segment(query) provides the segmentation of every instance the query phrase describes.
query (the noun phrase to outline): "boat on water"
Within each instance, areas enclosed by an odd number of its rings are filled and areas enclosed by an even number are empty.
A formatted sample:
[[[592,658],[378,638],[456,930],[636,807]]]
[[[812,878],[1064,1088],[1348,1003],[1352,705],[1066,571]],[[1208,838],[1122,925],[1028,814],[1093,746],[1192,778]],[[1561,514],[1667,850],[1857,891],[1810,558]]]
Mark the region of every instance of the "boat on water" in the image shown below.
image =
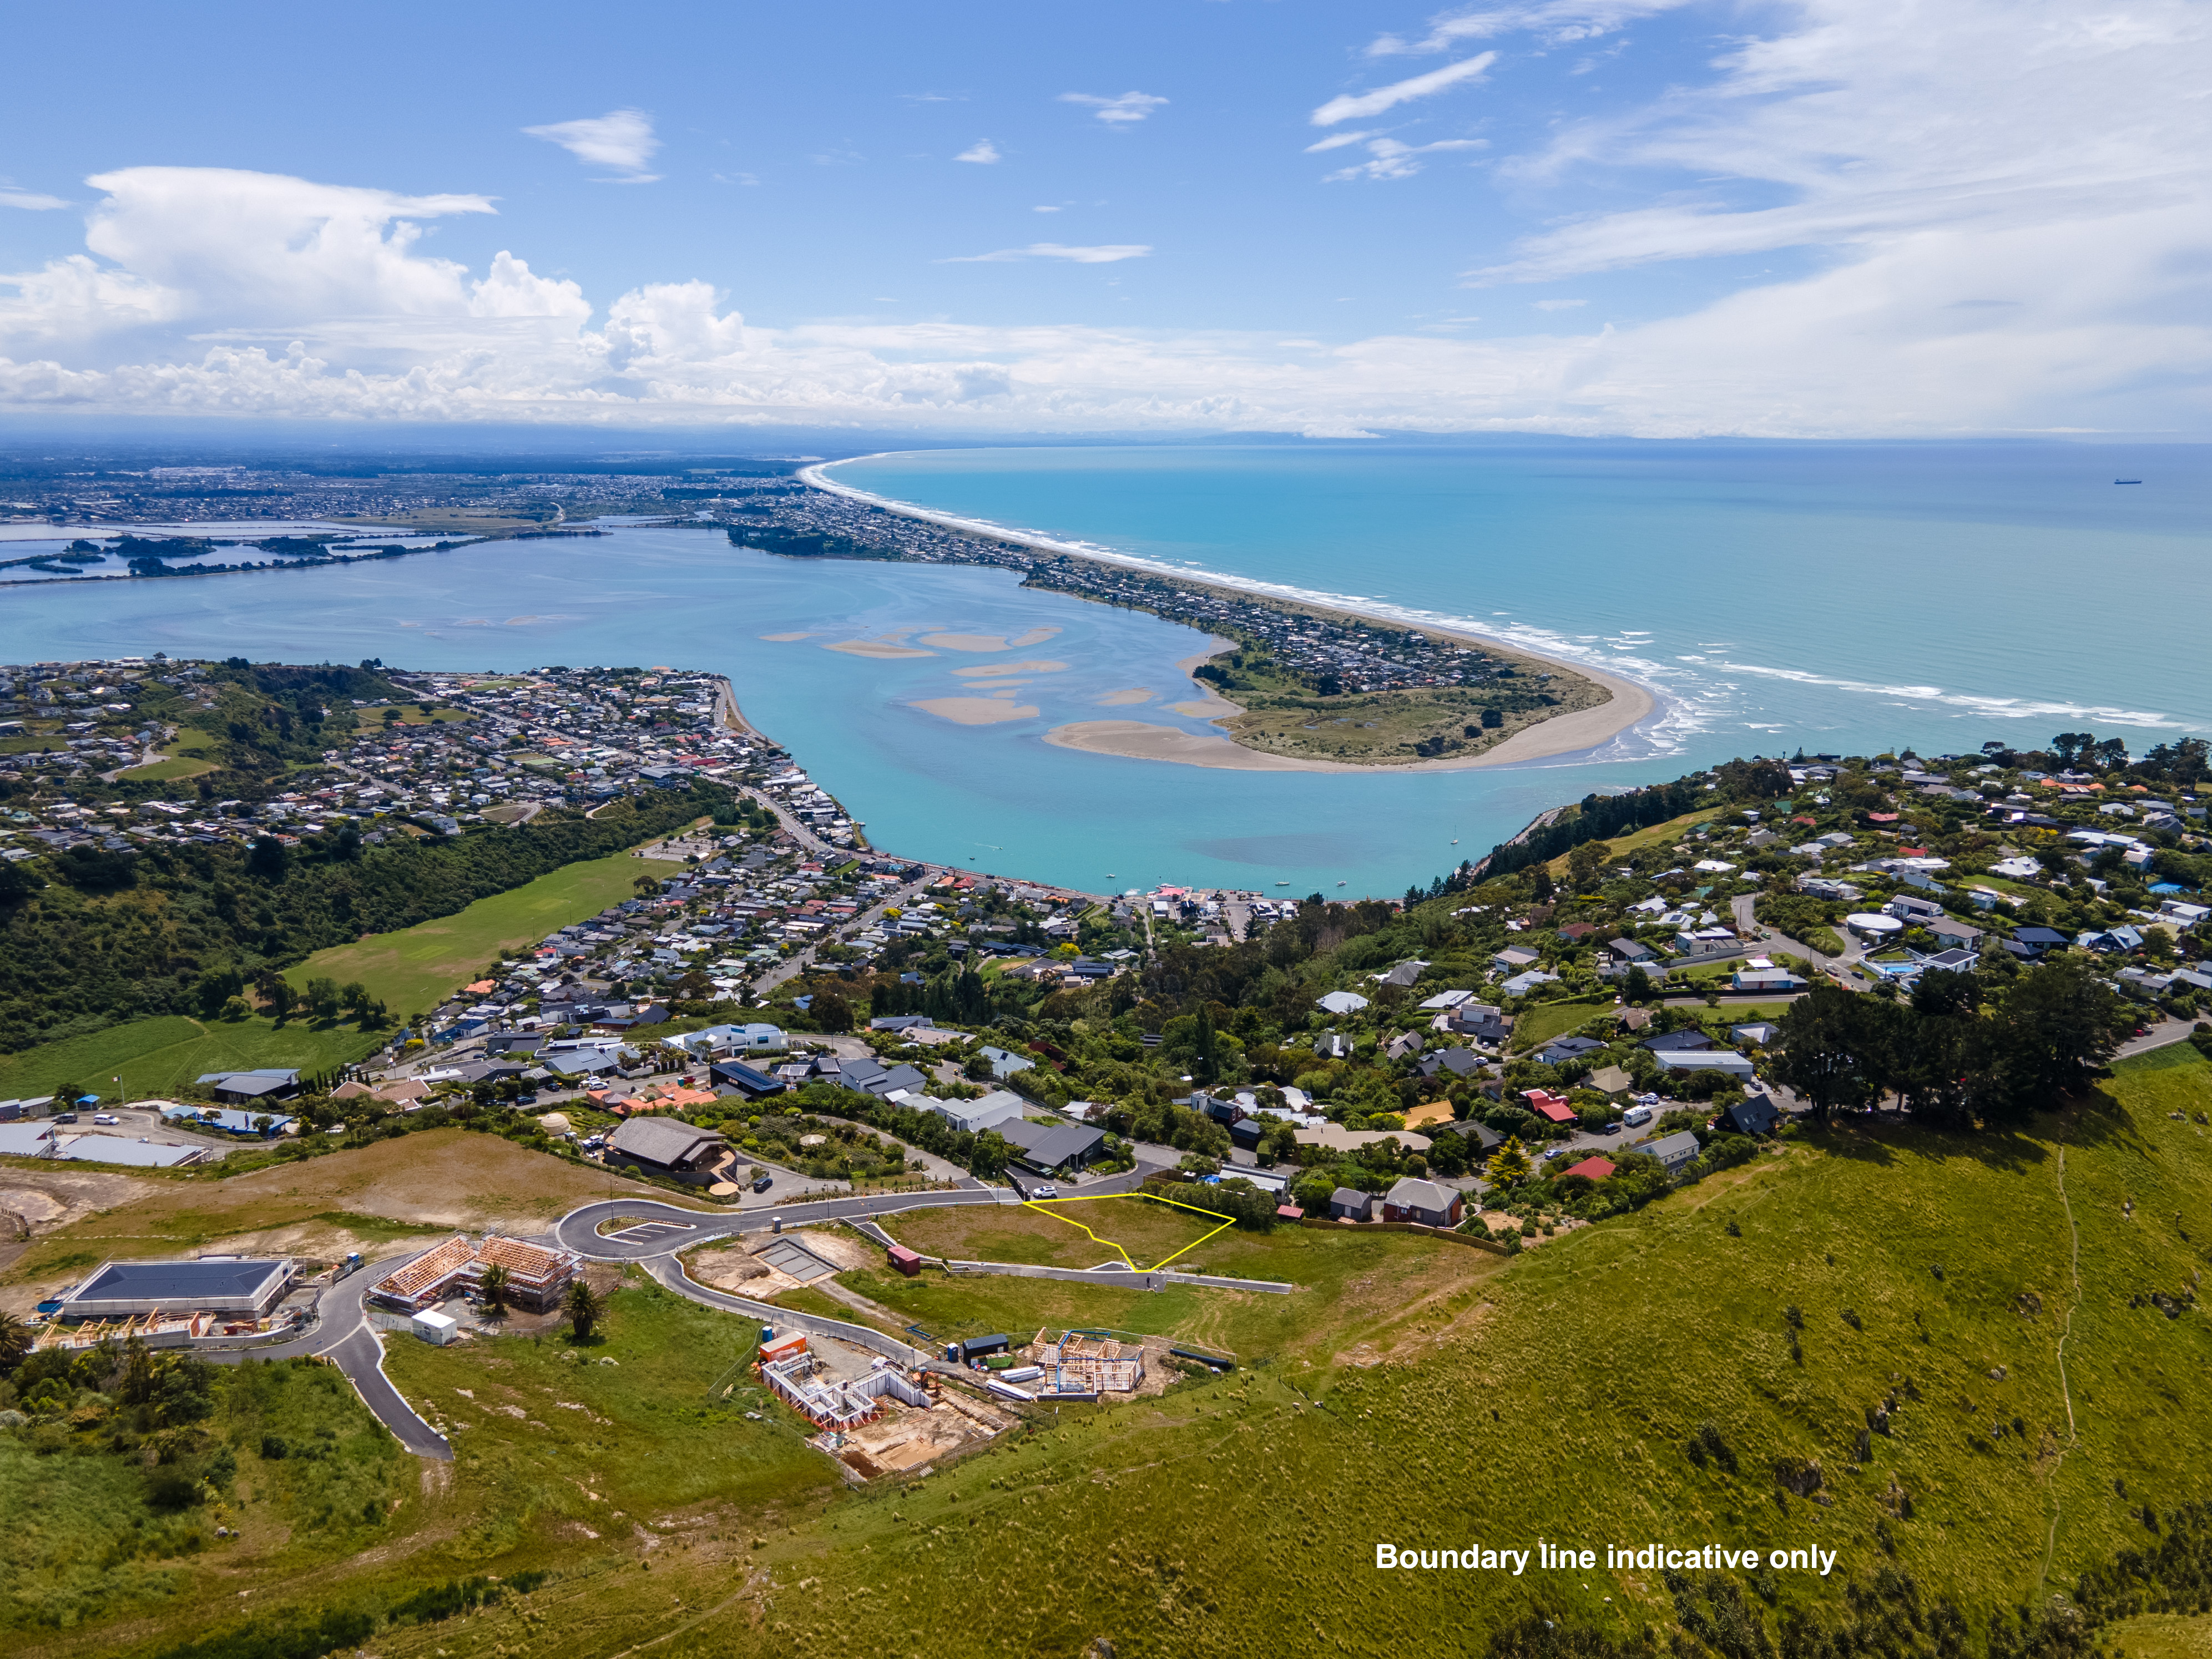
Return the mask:
[[[2141,485],[2143,481],[2138,478],[2121,478],[2114,480],[2115,485]]]
[[[1345,887],[1347,884],[1345,880],[1340,880],[1335,884],[1339,887]]]

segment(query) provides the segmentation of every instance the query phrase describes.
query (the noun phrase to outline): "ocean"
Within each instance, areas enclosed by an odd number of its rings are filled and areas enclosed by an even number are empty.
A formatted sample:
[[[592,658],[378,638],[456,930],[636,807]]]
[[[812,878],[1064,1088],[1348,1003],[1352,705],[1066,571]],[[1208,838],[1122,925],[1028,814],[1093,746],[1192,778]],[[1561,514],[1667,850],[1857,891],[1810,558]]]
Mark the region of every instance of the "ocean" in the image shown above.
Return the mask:
[[[1176,882],[1340,896],[1397,894],[1481,853],[1548,805],[1753,752],[1973,750],[1989,738],[2024,744],[2081,728],[2144,744],[2212,728],[2212,684],[2190,621],[2203,615],[2211,480],[2203,451],[2055,446],[1621,446],[1528,443],[1455,447],[1195,447],[930,452],[840,464],[840,482],[937,510],[1092,544],[1125,556],[1468,627],[1643,680],[1664,699],[1659,718],[1594,754],[1482,771],[1368,775],[1224,772],[1077,752],[1041,740],[1057,724],[1128,715],[1208,730],[1164,705],[1203,637],[1151,617],[1023,589],[1000,569],[780,559],[731,546],[720,531],[621,527],[604,538],[510,543],[370,564],[171,580],[0,588],[0,658],[15,661],[155,653],[503,671],[564,663],[688,665],[726,673],[748,717],[786,744],[889,851],[1097,891]],[[1143,689],[1142,708],[1109,700]]]

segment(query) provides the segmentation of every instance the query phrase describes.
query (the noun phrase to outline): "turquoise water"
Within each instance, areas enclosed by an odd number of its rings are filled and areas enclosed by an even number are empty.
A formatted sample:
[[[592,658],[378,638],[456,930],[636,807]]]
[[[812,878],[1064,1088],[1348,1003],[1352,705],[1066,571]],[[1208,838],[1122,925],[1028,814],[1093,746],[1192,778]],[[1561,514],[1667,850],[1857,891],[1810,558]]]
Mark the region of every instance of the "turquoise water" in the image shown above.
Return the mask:
[[[1753,750],[1875,751],[1909,742],[1929,753],[1974,748],[1990,738],[2030,745],[2084,726],[2139,746],[2212,726],[2212,684],[2188,623],[2211,598],[2212,452],[2201,447],[2030,445],[1572,445],[1530,443],[1458,449],[1371,447],[954,451],[872,458],[832,469],[840,483],[930,508],[1074,539],[1174,567],[1206,570],[1486,629],[1540,649],[1613,666],[1667,695],[1668,718],[1624,755],[1674,754],[1702,763]]]
[[[1066,721],[1127,715],[1207,729],[1162,707],[1102,706],[1113,690],[1183,693],[1175,663],[1200,649],[1200,635],[1142,615],[1030,592],[999,570],[781,560],[732,548],[719,532],[624,529],[602,538],[506,544],[364,566],[169,580],[0,590],[0,658],[18,660],[153,653],[502,670],[562,663],[681,665],[726,672],[748,715],[785,744],[866,823],[876,844],[916,856],[1097,890],[1177,881],[1296,892],[1395,894],[1486,849],[1546,805],[1746,752],[1917,745],[1927,753],[2087,727],[2140,744],[2212,726],[2212,680],[2202,665],[2207,471],[2197,452],[2016,449],[1669,449],[1528,446],[1473,451],[1191,450],[958,452],[843,465],[841,480],[935,507],[1095,542],[1127,553],[1464,621],[1536,647],[1607,663],[1662,690],[1667,717],[1600,756],[1472,773],[1322,775],[1208,771],[1053,749],[1041,733]],[[1012,679],[1019,720],[963,726],[915,706],[941,698],[978,699]],[[931,630],[1009,638],[1049,628],[1040,642],[991,653],[919,642]],[[889,635],[930,655],[880,659],[824,647]],[[1015,662],[1062,665],[1000,678],[953,671]]]

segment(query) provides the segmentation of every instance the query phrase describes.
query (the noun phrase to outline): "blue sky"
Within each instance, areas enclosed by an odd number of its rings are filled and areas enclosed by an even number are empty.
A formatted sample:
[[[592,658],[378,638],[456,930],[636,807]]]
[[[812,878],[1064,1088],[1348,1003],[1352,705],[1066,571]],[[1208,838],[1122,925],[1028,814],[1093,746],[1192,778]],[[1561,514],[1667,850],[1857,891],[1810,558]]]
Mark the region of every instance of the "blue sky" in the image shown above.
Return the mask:
[[[2201,6],[1932,0],[1722,6],[1661,0],[1550,0],[1441,10],[1182,0],[1102,7],[391,7],[338,15],[271,7],[46,9],[10,27],[15,76],[0,125],[1,408],[617,422],[889,423],[954,430],[1237,428],[1832,434],[2199,429],[2203,423],[2208,51]]]

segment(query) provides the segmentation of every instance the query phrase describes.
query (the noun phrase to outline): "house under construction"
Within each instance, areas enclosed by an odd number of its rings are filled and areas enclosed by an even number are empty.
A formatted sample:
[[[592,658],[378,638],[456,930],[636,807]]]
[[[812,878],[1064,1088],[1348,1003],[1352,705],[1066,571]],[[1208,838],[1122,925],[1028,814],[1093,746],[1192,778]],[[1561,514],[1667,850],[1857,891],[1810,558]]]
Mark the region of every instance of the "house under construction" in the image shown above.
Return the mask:
[[[495,1235],[487,1236],[481,1244],[473,1244],[466,1236],[458,1234],[404,1265],[371,1288],[369,1300],[410,1315],[432,1306],[459,1290],[477,1288],[487,1270],[496,1265],[506,1271],[505,1299],[516,1306],[538,1313],[556,1310],[582,1263],[579,1255]]]
[[[1090,1330],[1063,1330],[1055,1340],[1041,1328],[1030,1349],[1036,1363],[1053,1377],[1054,1391],[1065,1393],[1133,1392],[1145,1377],[1142,1345],[1125,1344],[1103,1332]]]
[[[880,1399],[886,1395],[908,1405],[927,1407],[934,1403],[927,1391],[896,1368],[884,1364],[857,1376],[840,1376],[801,1344],[786,1348],[782,1358],[762,1357],[757,1368],[763,1382],[780,1398],[820,1429],[845,1431],[874,1420],[881,1413]]]

